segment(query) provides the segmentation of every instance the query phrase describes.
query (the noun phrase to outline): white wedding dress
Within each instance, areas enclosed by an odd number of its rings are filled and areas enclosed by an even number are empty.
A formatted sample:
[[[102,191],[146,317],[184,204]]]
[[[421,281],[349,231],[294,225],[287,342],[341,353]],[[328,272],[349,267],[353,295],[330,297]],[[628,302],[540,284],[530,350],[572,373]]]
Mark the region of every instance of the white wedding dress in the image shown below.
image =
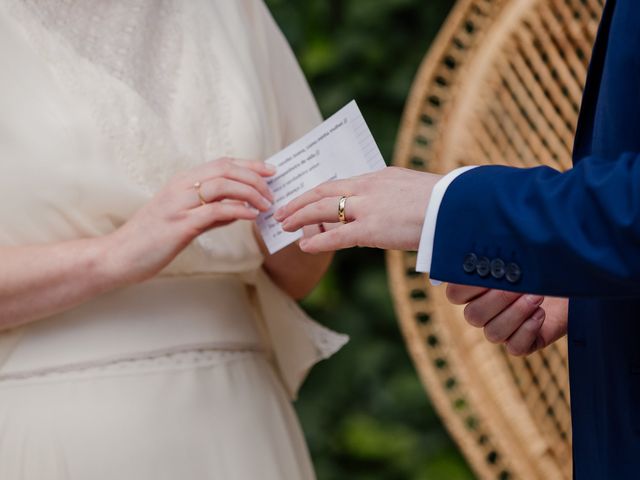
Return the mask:
[[[310,366],[339,349],[347,339],[312,322],[261,270],[263,260],[249,223],[241,222],[201,235],[155,280],[106,294],[63,314],[0,334],[0,480],[162,480],[303,480],[315,478],[308,453],[291,403]],[[321,121],[310,91],[285,41],[261,0],[4,0],[0,7],[0,245],[30,245],[107,234],[120,226],[175,173],[220,156],[264,159]]]

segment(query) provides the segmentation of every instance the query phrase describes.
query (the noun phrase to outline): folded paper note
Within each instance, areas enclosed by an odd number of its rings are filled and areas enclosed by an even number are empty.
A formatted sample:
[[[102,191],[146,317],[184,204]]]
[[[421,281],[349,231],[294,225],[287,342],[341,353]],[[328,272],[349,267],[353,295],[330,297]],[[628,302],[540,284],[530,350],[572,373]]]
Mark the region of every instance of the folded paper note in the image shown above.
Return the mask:
[[[343,179],[379,170],[385,167],[385,162],[355,101],[351,102],[304,136],[265,161],[276,167],[277,173],[267,182],[276,199],[270,211],[261,214],[257,222],[266,245],[270,253],[274,253],[302,237],[301,231],[291,233],[283,231],[279,223],[273,219],[273,213],[278,209],[305,192],[325,182],[338,179]],[[338,199],[336,199],[336,222],[338,219]]]

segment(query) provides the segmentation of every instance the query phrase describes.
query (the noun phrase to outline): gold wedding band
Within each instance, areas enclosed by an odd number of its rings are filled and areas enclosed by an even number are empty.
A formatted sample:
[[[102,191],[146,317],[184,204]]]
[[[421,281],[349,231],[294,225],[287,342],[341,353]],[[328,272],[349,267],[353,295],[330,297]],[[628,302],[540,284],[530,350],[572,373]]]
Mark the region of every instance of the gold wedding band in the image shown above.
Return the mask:
[[[202,185],[201,182],[197,182],[195,183],[194,183],[193,187],[196,191],[202,206],[206,205],[208,203],[203,196],[201,189]]]
[[[344,224],[348,223],[347,221],[345,209],[346,205],[347,198],[346,196],[342,196],[339,200],[338,207],[338,216],[340,223]]]

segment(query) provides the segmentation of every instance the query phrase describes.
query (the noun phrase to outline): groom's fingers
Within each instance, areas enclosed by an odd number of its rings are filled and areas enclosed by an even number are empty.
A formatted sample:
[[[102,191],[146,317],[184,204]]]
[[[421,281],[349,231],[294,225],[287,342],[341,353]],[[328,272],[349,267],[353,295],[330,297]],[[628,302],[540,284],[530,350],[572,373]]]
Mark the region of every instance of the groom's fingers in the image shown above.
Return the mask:
[[[468,303],[483,294],[489,291],[489,288],[462,285],[456,284],[447,284],[446,294],[448,299],[452,304],[459,305],[463,305]]]
[[[340,197],[328,197],[307,205],[301,208],[283,221],[282,226],[283,230],[291,232],[308,225],[323,223],[336,223],[339,219],[339,209]],[[351,222],[357,218],[357,211],[360,200],[356,197],[350,197],[345,206],[346,221]]]
[[[338,180],[322,184],[315,188],[301,195],[286,205],[275,212],[274,217],[277,221],[281,222],[302,208],[310,204],[317,202],[322,199],[329,197],[333,197],[350,196],[353,192],[356,179],[347,179],[345,180]]]
[[[483,327],[497,317],[508,310],[518,299],[522,297],[522,294],[496,290],[490,290],[476,298],[466,305],[464,312],[464,316],[468,323],[476,327]]]
[[[333,222],[324,222],[323,224],[325,231],[329,231],[340,227],[343,226],[341,223]]]
[[[541,334],[541,328],[545,319],[546,311],[539,306],[533,313],[511,336],[506,342],[507,351],[512,355],[517,356],[529,355],[533,350],[537,348],[542,341]]]
[[[360,227],[356,221],[352,223],[346,224],[325,232],[300,241],[300,247],[304,252],[312,254],[333,251],[341,249],[353,247],[358,245],[358,234]]]

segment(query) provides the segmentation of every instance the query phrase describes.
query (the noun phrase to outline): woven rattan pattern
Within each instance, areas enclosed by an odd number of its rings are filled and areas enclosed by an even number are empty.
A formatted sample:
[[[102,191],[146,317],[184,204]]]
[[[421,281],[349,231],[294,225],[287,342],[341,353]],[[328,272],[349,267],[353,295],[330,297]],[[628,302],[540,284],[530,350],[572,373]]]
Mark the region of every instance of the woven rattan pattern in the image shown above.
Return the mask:
[[[562,170],[571,165],[571,149],[589,58],[604,0],[462,0],[457,3],[417,75],[406,109],[394,160],[396,165],[442,173],[463,165],[506,164],[517,166],[549,165]],[[465,324],[461,309],[447,304],[442,288],[429,287],[425,277],[414,272],[415,253],[388,252],[388,267],[399,320],[409,349],[424,384],[440,414],[480,479],[571,479],[571,443],[566,341],[524,359],[509,357],[503,348],[487,343],[481,332]]]

